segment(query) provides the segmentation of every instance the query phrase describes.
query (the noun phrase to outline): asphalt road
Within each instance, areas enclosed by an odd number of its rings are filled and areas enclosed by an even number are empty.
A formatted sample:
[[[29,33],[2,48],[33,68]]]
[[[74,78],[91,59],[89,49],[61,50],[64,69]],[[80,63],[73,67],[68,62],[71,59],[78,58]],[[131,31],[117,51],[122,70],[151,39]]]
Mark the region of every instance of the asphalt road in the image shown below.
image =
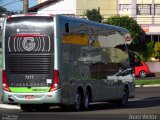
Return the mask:
[[[156,120],[160,120],[160,87],[148,87],[146,88],[136,88],[136,97],[133,99],[131,99],[126,107],[121,107],[113,104],[107,103],[97,103],[91,104],[90,109],[87,111],[73,112],[75,111],[65,111],[58,107],[52,107],[49,111],[45,112],[24,112],[19,109],[19,106],[5,106],[1,104],[0,105],[0,117],[2,120],[6,120],[6,118],[11,118],[7,120],[30,120],[28,119],[37,120],[42,120],[40,119],[47,120],[91,120],[89,119],[96,120],[130,120]]]

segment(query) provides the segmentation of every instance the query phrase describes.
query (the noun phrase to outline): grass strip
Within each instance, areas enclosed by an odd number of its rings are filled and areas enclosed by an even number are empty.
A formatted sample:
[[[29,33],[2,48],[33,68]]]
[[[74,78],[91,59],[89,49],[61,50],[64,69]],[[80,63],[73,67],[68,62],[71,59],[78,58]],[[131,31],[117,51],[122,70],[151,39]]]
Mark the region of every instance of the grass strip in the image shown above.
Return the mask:
[[[160,84],[160,80],[159,79],[155,80],[157,79],[153,80],[152,79],[150,80],[136,80],[136,85],[149,85],[156,84]]]

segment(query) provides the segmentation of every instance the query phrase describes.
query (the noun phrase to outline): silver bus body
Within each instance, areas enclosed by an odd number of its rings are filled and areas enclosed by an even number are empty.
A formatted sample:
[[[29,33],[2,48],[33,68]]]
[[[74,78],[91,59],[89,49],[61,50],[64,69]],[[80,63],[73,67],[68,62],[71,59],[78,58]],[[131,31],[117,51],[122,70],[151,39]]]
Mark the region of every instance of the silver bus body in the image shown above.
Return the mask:
[[[80,91],[81,97],[85,97],[86,91],[89,93],[89,102],[105,101],[109,101],[121,99],[123,96],[124,89],[127,89],[128,96],[129,98],[134,97],[135,81],[129,53],[127,45],[131,43],[131,38],[129,32],[125,29],[120,27],[103,24],[61,15],[49,16],[40,16],[16,16],[6,19],[4,30],[3,43],[3,70],[2,74],[3,80],[3,94],[2,99],[4,103],[15,104],[50,104],[71,105],[75,104],[76,100],[77,91]]]

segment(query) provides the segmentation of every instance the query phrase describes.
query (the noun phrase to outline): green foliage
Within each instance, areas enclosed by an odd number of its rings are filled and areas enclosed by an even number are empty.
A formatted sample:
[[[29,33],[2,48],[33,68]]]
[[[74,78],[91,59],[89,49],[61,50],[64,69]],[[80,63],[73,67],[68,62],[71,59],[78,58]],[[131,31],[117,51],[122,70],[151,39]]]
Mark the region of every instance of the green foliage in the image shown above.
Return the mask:
[[[142,38],[143,35],[144,37],[144,33],[142,29],[141,28],[134,19],[129,17],[130,16],[126,16],[118,17],[120,16],[116,16],[112,17],[108,18],[109,19],[105,22],[108,24],[114,25],[118,26],[123,27],[129,30],[129,32],[130,32],[133,39],[132,45],[133,44],[139,44],[141,42]]]
[[[99,22],[101,23],[103,18],[100,14],[100,10],[98,9],[99,10],[95,9],[91,9],[93,10],[86,10],[85,15],[88,19],[92,21]]]
[[[155,42],[155,45],[153,51],[154,49],[154,56],[155,58],[160,60],[160,42]]]
[[[150,61],[150,58],[155,56],[153,56],[154,51],[153,51],[155,43],[152,41],[148,40],[144,45],[144,48],[142,52],[144,54],[141,54],[145,61]]]

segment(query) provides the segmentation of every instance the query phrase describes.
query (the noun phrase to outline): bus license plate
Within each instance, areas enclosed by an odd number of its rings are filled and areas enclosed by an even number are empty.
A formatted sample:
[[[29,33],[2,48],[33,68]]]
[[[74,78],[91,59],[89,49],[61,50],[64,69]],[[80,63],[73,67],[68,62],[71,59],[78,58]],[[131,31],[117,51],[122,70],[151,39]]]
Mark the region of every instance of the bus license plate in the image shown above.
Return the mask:
[[[25,95],[25,99],[34,99],[34,95]]]

